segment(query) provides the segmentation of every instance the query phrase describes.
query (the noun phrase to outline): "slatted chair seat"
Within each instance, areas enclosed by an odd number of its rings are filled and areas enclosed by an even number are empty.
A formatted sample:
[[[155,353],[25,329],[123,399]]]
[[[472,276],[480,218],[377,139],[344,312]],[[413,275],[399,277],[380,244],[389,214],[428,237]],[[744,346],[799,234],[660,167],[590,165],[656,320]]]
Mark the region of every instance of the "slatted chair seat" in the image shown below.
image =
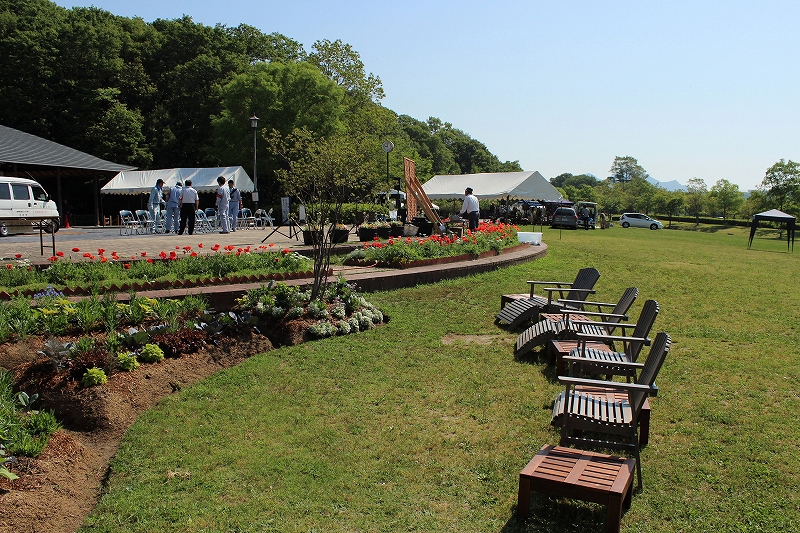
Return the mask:
[[[138,220],[130,210],[119,210],[120,222],[120,235],[132,235],[140,232],[140,225]]]
[[[660,332],[656,337],[644,364],[628,363],[641,369],[635,383],[625,383],[587,379],[560,375],[558,381],[565,385],[565,389],[555,400],[551,420],[562,427],[560,446],[570,446],[627,450],[636,458],[638,485],[642,487],[639,428],[648,395],[657,395],[658,389],[654,383],[670,348],[671,340],[667,333]],[[578,390],[577,386],[603,388],[627,394],[627,398],[613,395],[591,393],[584,389]],[[590,436],[585,436],[583,432],[590,432]]]
[[[658,314],[660,305],[654,300],[647,300],[644,305],[639,318],[634,326],[632,336],[598,335],[592,335],[582,332],[577,333],[577,344],[564,359],[574,366],[579,367],[581,373],[590,373],[611,376],[624,376],[635,379],[637,368],[629,363],[635,363],[642,348],[650,343],[648,336]],[[622,345],[622,350],[606,349],[586,346],[588,341],[608,343],[616,342]],[[617,324],[621,328],[630,328],[631,324]]]
[[[611,324],[616,324],[627,318],[626,313],[638,295],[638,288],[631,287],[626,289],[617,303],[594,302],[590,301],[582,302],[586,308],[596,307],[598,311],[562,309],[559,313],[540,313],[539,316],[542,320],[524,331],[517,339],[515,350],[515,357],[519,358],[539,346],[543,346],[556,338],[568,338],[578,331],[587,332],[596,335],[611,335],[617,326]],[[592,317],[600,317],[603,323],[592,322]],[[601,309],[614,307],[610,312],[605,312]]]
[[[553,296],[581,302],[594,292],[593,287],[601,275],[597,269],[589,267],[581,269],[573,282],[527,281],[531,288],[527,299],[518,299],[502,307],[496,318],[495,324],[507,325],[508,329],[514,329],[536,318],[540,312],[558,310],[566,308],[573,309],[583,309],[581,304],[558,304]],[[536,285],[550,285],[542,289],[548,293],[547,297],[535,294]]]

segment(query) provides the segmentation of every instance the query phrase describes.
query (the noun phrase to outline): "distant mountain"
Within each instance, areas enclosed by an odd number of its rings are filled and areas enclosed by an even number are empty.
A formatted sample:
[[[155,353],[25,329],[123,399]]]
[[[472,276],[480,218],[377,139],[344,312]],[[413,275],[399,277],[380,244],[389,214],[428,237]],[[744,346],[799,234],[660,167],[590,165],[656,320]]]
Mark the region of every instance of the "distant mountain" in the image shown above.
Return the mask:
[[[679,190],[684,191],[686,190],[685,186],[674,180],[667,182],[661,182],[653,178],[648,176],[646,179],[648,182],[654,185],[665,189],[671,192]]]

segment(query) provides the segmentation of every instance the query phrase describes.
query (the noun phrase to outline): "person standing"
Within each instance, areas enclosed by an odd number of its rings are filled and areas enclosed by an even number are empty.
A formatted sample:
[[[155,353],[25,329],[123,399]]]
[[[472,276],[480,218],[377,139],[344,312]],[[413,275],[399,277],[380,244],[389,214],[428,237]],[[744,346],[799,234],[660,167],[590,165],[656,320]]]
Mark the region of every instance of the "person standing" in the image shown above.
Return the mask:
[[[151,233],[155,233],[156,229],[158,226],[158,220],[161,214],[160,203],[162,199],[162,189],[164,181],[159,178],[154,186],[151,190],[148,202],[148,210],[152,221],[151,224]]]
[[[182,189],[179,199],[180,203],[180,225],[178,234],[182,235],[187,226],[188,221],[188,234],[193,236],[195,225],[196,212],[199,207],[199,196],[197,192],[192,186],[192,180],[186,180],[185,185]]]
[[[230,191],[230,200],[229,204],[228,215],[230,222],[230,231],[236,231],[238,223],[238,218],[239,212],[242,206],[241,192],[234,187],[234,179],[228,179],[228,187]]]
[[[230,201],[230,189],[227,187],[224,176],[219,176],[217,180],[219,187],[216,196],[216,203],[217,211],[220,221],[221,231],[218,233],[225,234],[230,233],[228,213]]]
[[[584,229],[587,230],[589,229],[590,216],[590,212],[587,206],[584,205],[581,210],[580,213],[584,225]]]
[[[479,202],[477,197],[473,195],[473,189],[468,187],[465,191],[465,196],[460,213],[462,215],[466,215],[469,222],[469,230],[474,231],[477,229],[479,220]]]
[[[179,181],[169,190],[167,202],[165,229],[165,233],[173,232],[177,234],[179,232],[180,216],[180,198],[182,191],[182,183]]]

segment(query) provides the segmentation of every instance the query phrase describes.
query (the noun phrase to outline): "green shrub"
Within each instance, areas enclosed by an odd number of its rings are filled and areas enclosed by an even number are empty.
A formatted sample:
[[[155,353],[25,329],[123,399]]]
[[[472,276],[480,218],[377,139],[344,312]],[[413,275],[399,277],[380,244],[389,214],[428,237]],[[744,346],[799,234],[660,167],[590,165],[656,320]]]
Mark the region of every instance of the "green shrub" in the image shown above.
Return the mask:
[[[119,353],[117,356],[117,366],[120,370],[124,371],[129,372],[134,370],[140,366],[140,364],[135,353]]]
[[[108,379],[103,369],[94,367],[96,368],[89,368],[84,374],[82,378],[81,382],[84,387],[88,387],[100,385],[106,383]]]
[[[158,345],[154,344],[147,344],[142,348],[138,358],[142,361],[148,363],[156,363],[162,361],[164,358],[164,352]]]

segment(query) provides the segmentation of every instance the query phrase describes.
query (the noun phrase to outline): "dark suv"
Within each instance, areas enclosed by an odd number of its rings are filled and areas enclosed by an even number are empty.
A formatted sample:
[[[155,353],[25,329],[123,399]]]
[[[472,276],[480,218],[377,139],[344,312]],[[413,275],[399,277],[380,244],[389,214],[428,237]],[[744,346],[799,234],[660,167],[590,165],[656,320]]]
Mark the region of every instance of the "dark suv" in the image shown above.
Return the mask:
[[[573,208],[563,207],[558,207],[552,216],[551,227],[562,227],[576,229],[578,228],[578,217],[575,210]]]

